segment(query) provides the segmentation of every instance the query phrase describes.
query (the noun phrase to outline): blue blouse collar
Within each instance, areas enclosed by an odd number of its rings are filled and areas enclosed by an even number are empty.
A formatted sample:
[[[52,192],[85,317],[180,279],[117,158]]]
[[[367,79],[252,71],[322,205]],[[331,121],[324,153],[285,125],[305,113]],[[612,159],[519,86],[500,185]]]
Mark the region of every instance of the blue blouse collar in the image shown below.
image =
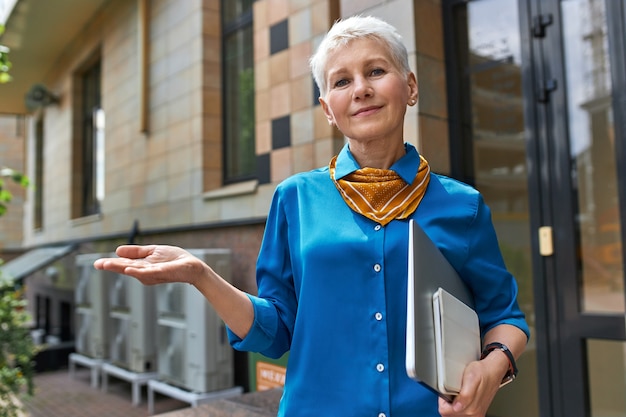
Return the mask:
[[[411,184],[415,178],[420,164],[420,158],[419,154],[414,146],[408,143],[404,143],[406,154],[392,165],[390,169],[396,172],[406,183]],[[349,144],[345,144],[337,158],[336,165],[335,178],[340,179],[360,168],[361,168],[349,149]]]

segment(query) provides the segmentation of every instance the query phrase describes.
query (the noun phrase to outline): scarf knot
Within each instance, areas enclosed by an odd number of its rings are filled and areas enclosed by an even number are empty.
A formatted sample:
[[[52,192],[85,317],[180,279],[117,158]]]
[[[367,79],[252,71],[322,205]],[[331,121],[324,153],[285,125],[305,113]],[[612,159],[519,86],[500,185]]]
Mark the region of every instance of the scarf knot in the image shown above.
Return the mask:
[[[337,156],[332,158],[329,165],[330,176],[344,200],[352,210],[384,226],[394,219],[403,219],[408,217],[416,210],[424,195],[430,179],[430,169],[427,161],[420,154],[420,165],[415,178],[411,184],[406,183],[394,170],[371,168],[367,167],[358,169],[342,178],[337,180],[335,177]]]

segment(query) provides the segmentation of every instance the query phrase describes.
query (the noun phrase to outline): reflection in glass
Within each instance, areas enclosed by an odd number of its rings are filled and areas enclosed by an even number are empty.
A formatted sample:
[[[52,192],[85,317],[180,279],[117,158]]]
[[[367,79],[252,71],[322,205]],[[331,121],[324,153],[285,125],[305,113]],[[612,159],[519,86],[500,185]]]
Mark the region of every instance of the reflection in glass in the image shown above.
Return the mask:
[[[104,146],[104,137],[98,130],[97,118],[102,99],[101,89],[102,63],[98,60],[81,75],[82,99],[82,142],[78,149],[82,149],[82,157],[79,177],[82,177],[80,192],[81,199],[80,212],[75,214],[79,217],[92,215],[100,213],[100,202],[97,192],[98,182],[99,169],[97,164],[104,161],[98,159],[98,146]]]
[[[223,24],[227,25],[231,24],[239,19],[243,14],[251,12],[252,5],[255,0],[223,0],[221,3],[221,8],[223,19]]]
[[[466,101],[462,103],[463,143],[471,143],[471,147],[464,150],[464,180],[472,182],[483,195],[490,208],[504,258],[508,268],[516,277],[519,287],[519,304],[526,314],[532,332],[534,332],[534,316],[527,178],[521,66],[520,29],[517,0],[484,0],[470,2],[455,9],[455,28],[466,28],[457,34],[457,54],[462,66],[458,74],[463,96]],[[535,417],[539,415],[536,364],[536,351],[532,337],[526,351],[519,360],[520,375],[516,382],[505,387],[498,393],[489,411],[489,415],[495,417]]]
[[[570,0],[561,2],[566,69],[568,118],[573,182],[578,198],[579,268],[581,292],[581,310],[588,312],[625,312],[624,296],[622,247],[614,145],[614,124],[611,103],[611,70],[609,62],[605,7],[603,0]]]
[[[96,164],[95,168],[96,198],[100,205],[103,201],[105,196],[105,157],[106,153],[105,144],[105,112],[102,108],[94,109],[94,118],[93,116],[95,135],[95,154]]]
[[[602,340],[591,340],[587,340],[587,358],[590,393],[590,404],[591,412],[590,417],[626,417],[626,377],[623,372],[626,367],[626,342]]]
[[[255,134],[255,120],[253,38],[253,27],[251,19],[246,25],[224,34],[223,53],[224,66],[223,79],[224,121],[223,129],[224,133],[223,141],[224,151],[224,184],[249,179],[256,173]],[[244,1],[234,3],[248,3]]]

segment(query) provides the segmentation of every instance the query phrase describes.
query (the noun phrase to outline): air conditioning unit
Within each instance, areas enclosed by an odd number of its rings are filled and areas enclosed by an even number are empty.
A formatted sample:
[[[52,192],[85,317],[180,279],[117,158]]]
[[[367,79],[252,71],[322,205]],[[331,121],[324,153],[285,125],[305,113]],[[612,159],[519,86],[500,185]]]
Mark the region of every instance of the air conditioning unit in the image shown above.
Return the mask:
[[[74,297],[76,318],[75,345],[76,352],[95,359],[107,359],[109,354],[110,321],[109,316],[109,300],[106,294],[115,274],[95,269],[93,265],[94,261],[102,257],[116,256],[109,253],[94,253],[76,255],[76,263],[77,277]]]
[[[156,328],[155,317],[156,313],[155,302],[155,286],[145,286],[135,279],[124,275],[116,275],[112,280],[109,289],[109,315],[111,323],[111,330],[109,344],[110,359],[112,363],[131,371],[140,373],[147,372],[154,372],[156,368]]]
[[[193,286],[179,283],[156,285],[157,299],[158,374],[160,380],[193,392],[204,393],[233,387],[233,352],[227,338],[225,325],[201,293]],[[231,282],[231,252],[226,249],[207,249],[205,250],[190,250],[190,252],[207,263],[221,276]]]

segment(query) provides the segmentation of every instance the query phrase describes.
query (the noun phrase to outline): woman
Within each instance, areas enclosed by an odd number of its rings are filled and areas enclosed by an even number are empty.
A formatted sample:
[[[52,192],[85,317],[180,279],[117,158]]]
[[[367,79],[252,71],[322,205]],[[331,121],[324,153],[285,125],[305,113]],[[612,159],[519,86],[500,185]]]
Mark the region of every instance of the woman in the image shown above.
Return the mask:
[[[280,416],[438,416],[484,416],[504,377],[510,372],[511,361],[500,348],[487,350],[485,358],[467,365],[460,394],[450,404],[407,376],[404,364],[405,350],[408,219],[415,219],[430,236],[473,291],[486,346],[496,341],[518,357],[527,343],[528,328],[516,302],[517,286],[502,260],[488,210],[478,192],[462,183],[431,173],[427,163],[403,137],[403,123],[407,106],[416,105],[418,94],[417,81],[408,64],[407,52],[395,28],[374,17],[353,17],[335,23],[309,62],[321,93],[320,102],[330,124],[334,125],[347,137],[347,144],[327,167],[295,175],[276,187],[257,264],[258,297],[246,294],[221,279],[212,269],[180,248],[161,246],[122,246],[116,250],[120,258],[98,260],[94,267],[130,275],[147,284],[186,282],[197,286],[228,326],[231,343],[236,349],[260,352],[272,358],[290,352],[286,381],[279,411]]]

